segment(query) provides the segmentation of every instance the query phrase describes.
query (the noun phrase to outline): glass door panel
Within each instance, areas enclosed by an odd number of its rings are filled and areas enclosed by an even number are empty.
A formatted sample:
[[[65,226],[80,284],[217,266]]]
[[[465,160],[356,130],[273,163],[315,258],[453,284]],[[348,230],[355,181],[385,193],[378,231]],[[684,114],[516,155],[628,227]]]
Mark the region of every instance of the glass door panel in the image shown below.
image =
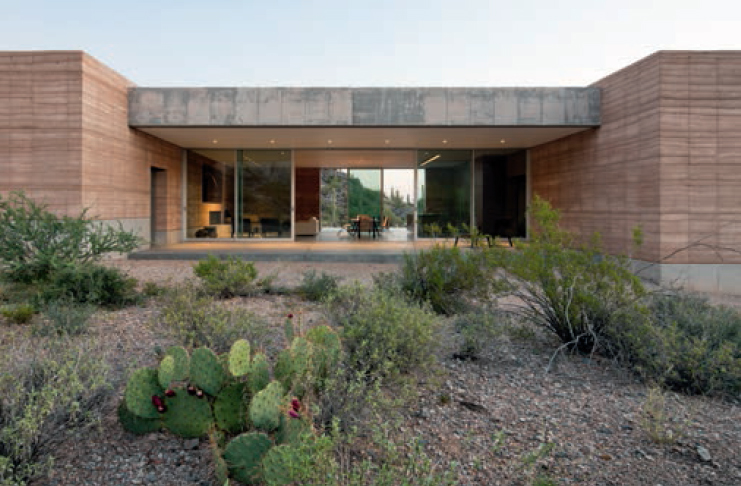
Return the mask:
[[[327,168],[321,169],[321,208],[322,228],[334,230],[341,228],[348,223],[349,219],[347,212],[348,208],[347,199],[347,169]]]
[[[377,218],[381,216],[381,169],[350,169],[348,172],[347,187],[348,193],[348,214],[350,218],[354,218],[360,215],[367,215]]]
[[[291,180],[292,176],[291,163],[291,152],[287,150],[240,150],[237,155],[238,163],[238,184],[237,207],[237,231],[239,237],[291,238]]]
[[[454,229],[465,230],[471,223],[471,162],[472,152],[468,150],[419,150],[418,155],[418,197],[417,201],[418,221],[417,233],[419,237],[436,237],[448,234]]]
[[[389,228],[406,228],[410,229],[413,225],[414,203],[414,169],[384,169],[383,176],[383,203],[382,216],[388,219],[388,224]]]

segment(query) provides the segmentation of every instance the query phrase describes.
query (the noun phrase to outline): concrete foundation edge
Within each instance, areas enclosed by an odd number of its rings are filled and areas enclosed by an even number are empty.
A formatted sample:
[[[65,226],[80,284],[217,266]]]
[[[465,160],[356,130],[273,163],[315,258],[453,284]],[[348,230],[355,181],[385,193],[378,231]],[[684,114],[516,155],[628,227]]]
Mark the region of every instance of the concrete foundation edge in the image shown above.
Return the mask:
[[[664,287],[677,288],[689,291],[723,295],[732,295],[737,296],[741,295],[741,264],[660,264],[642,261],[634,259],[633,266],[639,276]]]

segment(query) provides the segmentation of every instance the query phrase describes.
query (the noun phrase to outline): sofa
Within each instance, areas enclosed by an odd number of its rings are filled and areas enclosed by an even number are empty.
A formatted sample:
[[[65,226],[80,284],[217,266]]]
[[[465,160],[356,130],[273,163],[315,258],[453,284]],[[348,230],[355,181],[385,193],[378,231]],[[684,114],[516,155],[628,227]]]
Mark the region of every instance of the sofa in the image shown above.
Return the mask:
[[[297,220],[295,223],[295,236],[316,236],[319,232],[319,222],[316,217],[314,217],[308,220]]]

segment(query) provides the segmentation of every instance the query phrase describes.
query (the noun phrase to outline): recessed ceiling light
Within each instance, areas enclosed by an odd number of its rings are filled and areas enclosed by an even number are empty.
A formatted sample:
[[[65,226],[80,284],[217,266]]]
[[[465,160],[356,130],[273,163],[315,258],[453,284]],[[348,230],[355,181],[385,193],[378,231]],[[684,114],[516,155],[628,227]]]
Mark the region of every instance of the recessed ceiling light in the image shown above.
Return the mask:
[[[444,144],[446,144],[449,142],[447,141],[449,140],[446,139],[442,140],[443,145]]]
[[[327,143],[331,145],[333,142],[330,138],[327,142]]]
[[[275,140],[273,139],[272,139],[268,142],[271,144],[275,144]]]
[[[505,144],[506,142],[506,140],[505,139],[501,139],[500,142],[501,144]]]
[[[217,138],[216,140],[215,138],[212,142],[213,144],[217,144],[218,142]]]
[[[388,139],[387,140],[386,138],[385,143],[387,146],[390,142],[390,140]]]

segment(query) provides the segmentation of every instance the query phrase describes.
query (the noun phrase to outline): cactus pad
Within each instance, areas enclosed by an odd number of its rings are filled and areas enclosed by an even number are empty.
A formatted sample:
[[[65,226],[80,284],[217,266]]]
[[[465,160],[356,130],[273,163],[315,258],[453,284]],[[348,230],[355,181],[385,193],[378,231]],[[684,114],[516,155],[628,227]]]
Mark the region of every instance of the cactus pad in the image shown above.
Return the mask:
[[[169,388],[170,384],[173,380],[175,369],[175,361],[173,357],[174,356],[166,355],[160,363],[158,370],[158,382],[162,388]]]
[[[280,409],[283,398],[283,388],[280,382],[273,381],[264,389],[255,395],[250,404],[249,414],[252,422],[256,427],[267,432],[273,431],[279,427],[280,423],[281,409]]]
[[[270,381],[270,372],[268,363],[266,357],[263,353],[257,353],[254,357],[252,361],[247,379],[247,382],[251,393],[254,395],[266,387]]]
[[[291,473],[291,465],[295,463],[293,459],[294,451],[287,445],[280,445],[270,449],[262,460],[262,471],[265,482],[271,485],[288,485],[293,484],[293,479]]]
[[[142,435],[160,430],[162,426],[162,422],[159,417],[155,419],[142,418],[132,413],[128,408],[124,399],[122,399],[117,409],[119,421],[124,429],[129,432],[138,435]]]
[[[228,377],[219,359],[214,352],[207,348],[203,347],[194,350],[191,357],[190,364],[190,378],[193,384],[211,396],[216,396],[221,389],[226,383]]]
[[[249,372],[250,366],[250,343],[244,339],[239,339],[233,343],[229,355],[228,362],[229,370],[233,376],[238,377],[243,376]]]
[[[125,393],[125,401],[129,411],[138,416],[144,418],[159,418],[159,414],[156,408],[152,404],[152,395],[162,395],[163,391],[159,384],[157,377],[157,371],[149,368],[143,368],[135,371],[131,376],[128,381]]]
[[[266,434],[253,432],[240,435],[228,443],[224,451],[224,459],[230,471],[234,478],[246,484],[256,484],[260,480],[261,472],[260,464],[263,458],[268,451],[273,445]]]
[[[287,318],[284,324],[284,332],[286,340],[287,343],[291,343],[293,341],[295,333],[292,318]]]
[[[247,402],[245,399],[246,388],[244,383],[238,383],[227,386],[223,389],[215,399],[213,408],[216,421],[219,428],[230,433],[238,433],[243,431],[247,425]]]
[[[311,425],[307,419],[303,418],[295,419],[282,414],[280,420],[280,425],[276,433],[276,442],[279,444],[296,444],[301,440],[302,436],[312,430]]]
[[[286,349],[279,352],[275,362],[274,371],[275,379],[281,382],[284,388],[287,390],[291,389],[294,376],[293,363],[290,351]]]
[[[214,420],[210,405],[207,399],[200,399],[195,396],[189,395],[182,389],[178,389],[176,397],[166,397],[167,412],[164,415],[164,424],[167,429],[174,434],[186,438],[198,438],[206,435],[213,424]]]
[[[188,379],[190,358],[186,349],[180,346],[172,346],[166,350],[166,356],[171,356],[174,360],[174,365],[172,381],[184,381]]]

